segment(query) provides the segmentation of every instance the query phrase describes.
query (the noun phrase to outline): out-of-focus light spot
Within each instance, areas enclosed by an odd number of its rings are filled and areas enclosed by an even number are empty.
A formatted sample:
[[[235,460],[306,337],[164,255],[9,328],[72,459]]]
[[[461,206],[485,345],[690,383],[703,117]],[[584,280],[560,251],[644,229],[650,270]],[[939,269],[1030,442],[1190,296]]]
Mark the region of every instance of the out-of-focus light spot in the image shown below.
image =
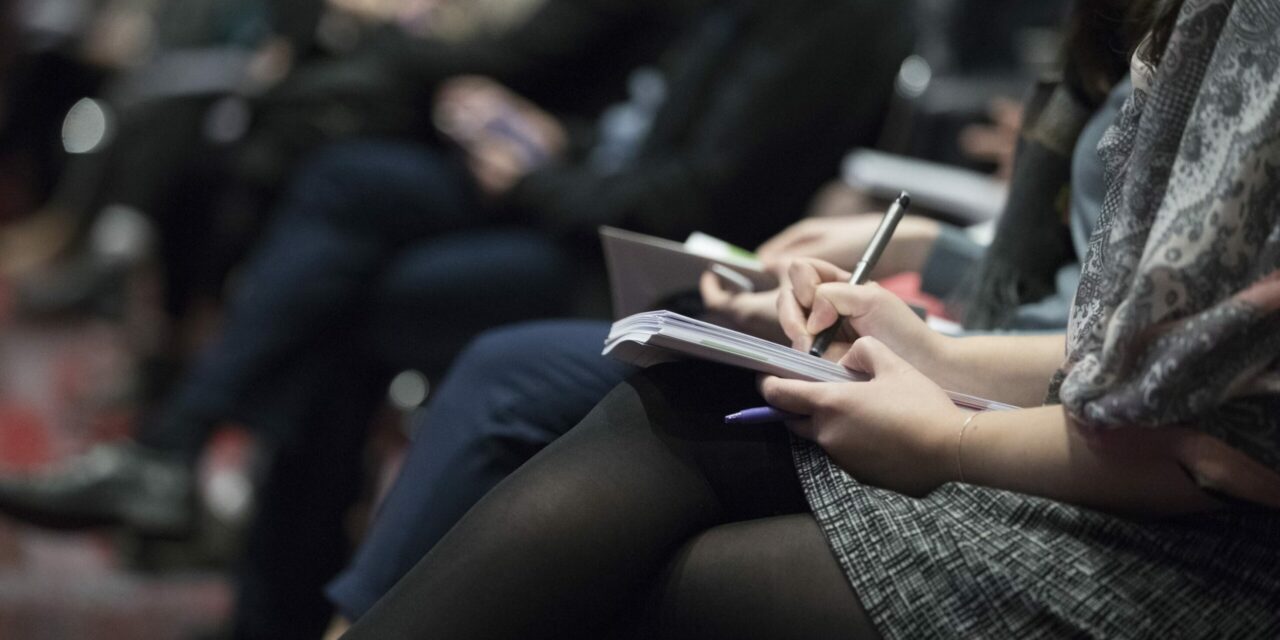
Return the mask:
[[[229,144],[240,140],[248,131],[251,121],[251,111],[249,105],[244,99],[237,97],[226,97],[215,102],[206,113],[204,124],[204,133],[207,139],[217,144]]]
[[[932,79],[932,68],[925,59],[917,55],[911,55],[901,65],[896,84],[898,92],[906,98],[915,98],[921,96],[928,88]]]
[[[397,375],[392,381],[389,388],[389,397],[391,404],[401,411],[411,411],[419,407],[426,399],[429,393],[430,386],[427,377],[419,371],[407,370]]]
[[[110,260],[124,262],[134,262],[143,259],[151,246],[152,236],[152,227],[145,214],[135,208],[120,204],[113,204],[104,208],[90,231],[90,244],[95,254]]]
[[[242,522],[247,519],[252,503],[253,488],[248,478],[242,473],[230,470],[220,470],[211,477],[204,490],[205,503],[214,516],[221,520],[231,522]]]
[[[91,98],[83,98],[72,106],[65,117],[62,129],[63,148],[70,154],[84,154],[91,153],[103,147],[111,138],[113,125],[111,113],[105,104]]]

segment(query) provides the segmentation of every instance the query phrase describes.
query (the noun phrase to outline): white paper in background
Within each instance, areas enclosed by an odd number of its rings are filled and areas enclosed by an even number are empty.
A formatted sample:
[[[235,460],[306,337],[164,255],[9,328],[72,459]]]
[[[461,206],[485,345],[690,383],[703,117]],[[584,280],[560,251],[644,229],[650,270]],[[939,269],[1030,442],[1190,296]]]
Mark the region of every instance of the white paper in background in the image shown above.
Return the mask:
[[[846,183],[869,192],[873,196],[889,199],[904,191],[910,192],[913,203],[925,208],[953,215],[972,224],[993,220],[1001,213],[1008,195],[1007,184],[988,175],[947,165],[866,149],[859,149],[848,154],[843,162],[842,175]]]

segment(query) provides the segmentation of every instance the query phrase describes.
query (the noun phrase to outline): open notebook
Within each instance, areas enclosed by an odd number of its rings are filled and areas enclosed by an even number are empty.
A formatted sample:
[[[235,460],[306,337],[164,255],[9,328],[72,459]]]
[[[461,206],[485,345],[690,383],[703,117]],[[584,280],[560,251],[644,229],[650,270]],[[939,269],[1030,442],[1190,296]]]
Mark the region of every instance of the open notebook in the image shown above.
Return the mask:
[[[681,359],[697,358],[793,379],[828,382],[865,381],[867,376],[834,363],[782,345],[668,311],[652,311],[633,315],[614,322],[605,344],[603,354],[643,367]],[[1011,405],[948,391],[957,406],[979,410],[1000,410],[1017,408]]]

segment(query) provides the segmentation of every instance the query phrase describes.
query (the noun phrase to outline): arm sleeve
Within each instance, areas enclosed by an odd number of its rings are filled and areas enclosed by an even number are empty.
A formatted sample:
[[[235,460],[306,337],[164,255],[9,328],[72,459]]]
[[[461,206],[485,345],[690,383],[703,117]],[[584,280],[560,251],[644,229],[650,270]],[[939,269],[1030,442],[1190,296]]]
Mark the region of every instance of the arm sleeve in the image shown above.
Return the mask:
[[[461,43],[450,43],[399,37],[384,50],[388,68],[400,81],[431,93],[441,80],[459,74],[490,75],[550,112],[589,112],[600,109],[605,96],[594,96],[603,79],[617,78],[616,89],[629,69],[653,58],[668,41],[687,10],[670,0],[548,0],[522,23],[503,34]],[[615,91],[606,98],[618,98]]]
[[[560,229],[610,223],[677,238],[697,228],[743,242],[759,241],[800,214],[804,201],[836,168],[839,157],[852,144],[872,143],[900,61],[910,50],[911,32],[906,3],[860,2],[829,3],[802,12],[782,30],[753,29],[732,60],[717,70],[714,86],[707,93],[703,115],[685,124],[685,136],[664,148],[649,147],[629,171],[604,177],[581,165],[552,167],[529,176],[512,193],[511,202],[537,223]],[[734,233],[747,228],[755,233]]]

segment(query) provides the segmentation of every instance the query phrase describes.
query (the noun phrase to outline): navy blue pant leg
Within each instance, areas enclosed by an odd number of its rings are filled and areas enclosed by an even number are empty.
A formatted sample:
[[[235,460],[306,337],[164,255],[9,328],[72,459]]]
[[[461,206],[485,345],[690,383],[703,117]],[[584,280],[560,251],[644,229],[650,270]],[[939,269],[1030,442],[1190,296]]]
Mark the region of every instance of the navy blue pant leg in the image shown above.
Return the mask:
[[[207,436],[203,428],[213,419],[237,418],[243,396],[275,375],[286,375],[290,358],[311,345],[325,328],[356,321],[375,278],[399,251],[410,244],[435,235],[480,226],[485,222],[469,174],[452,155],[426,146],[388,142],[346,142],[321,151],[297,173],[262,245],[255,251],[229,304],[227,320],[219,339],[198,358],[158,421],[139,434],[144,443],[195,458]]]
[[[484,334],[466,349],[416,422],[417,431],[404,465],[353,562],[328,588],[328,595],[343,616],[358,618],[432,547],[477,500],[537,452],[582,419],[604,395],[635,369],[600,354],[609,324],[595,321],[554,321],[521,325]]]
[[[362,332],[366,350],[378,361],[396,369],[417,369],[434,378],[443,375],[447,366],[469,342],[486,329],[542,318],[563,317],[574,301],[576,279],[581,268],[567,254],[562,245],[538,230],[515,227],[497,227],[436,236],[405,249],[379,278]]]
[[[381,404],[390,374],[403,368],[438,371],[478,332],[491,324],[562,312],[568,267],[555,242],[527,229],[494,229],[459,232],[423,241],[401,251],[371,287],[371,301],[359,325],[328,327],[318,332],[312,346],[291,360],[291,366],[241,400],[249,424],[274,435],[259,489],[257,514],[251,525],[237,577],[236,637],[243,640],[316,639],[332,613],[322,589],[346,563],[351,547],[346,517],[362,486],[364,439],[371,417]]]
[[[314,640],[320,637],[332,613],[322,588],[343,567],[350,552],[349,512],[362,493],[365,468],[364,447],[371,415],[386,392],[386,375],[380,366],[349,351],[350,344],[309,353],[298,360],[286,382],[272,386],[279,391],[272,418],[305,425],[295,437],[279,442],[260,462],[254,514],[244,540],[242,555],[235,568],[236,600],[232,623],[236,640]]]

